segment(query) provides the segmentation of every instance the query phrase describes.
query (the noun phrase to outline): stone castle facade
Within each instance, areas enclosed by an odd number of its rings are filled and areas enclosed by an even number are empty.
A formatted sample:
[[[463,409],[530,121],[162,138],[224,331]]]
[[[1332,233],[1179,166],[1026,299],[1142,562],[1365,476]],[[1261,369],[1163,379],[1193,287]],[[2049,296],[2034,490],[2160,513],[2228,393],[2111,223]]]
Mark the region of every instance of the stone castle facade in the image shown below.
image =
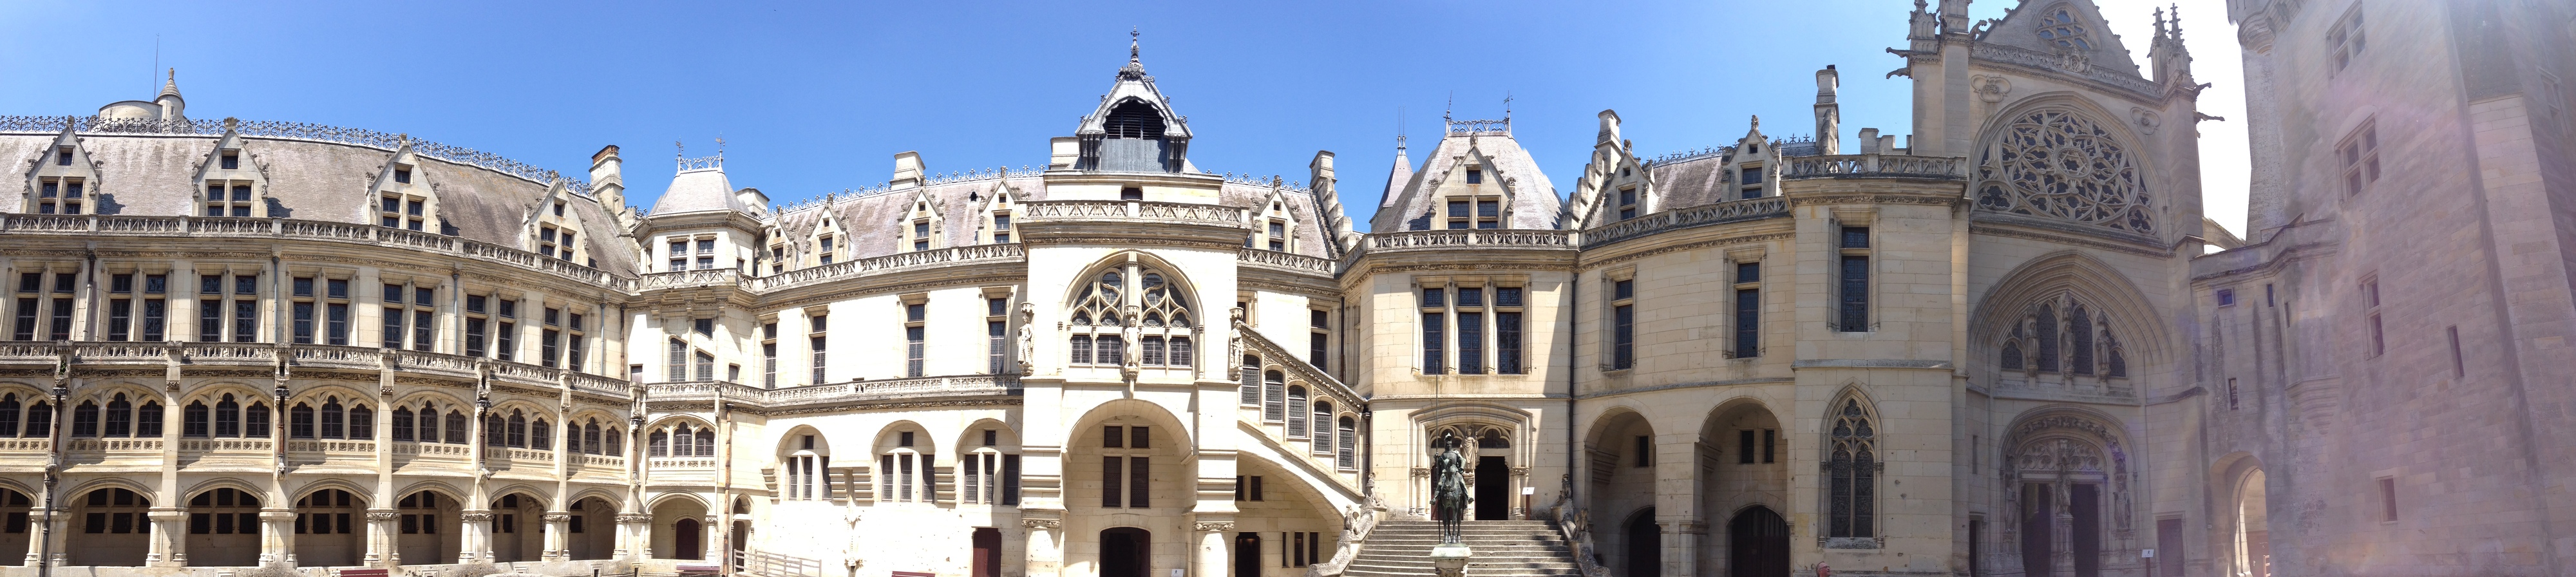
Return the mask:
[[[2195,81],[2178,19],[2161,18],[2136,61],[2089,1],[2027,2],[2002,19],[1970,23],[1965,0],[1915,8],[1894,75],[1912,79],[1915,116],[1905,136],[1840,127],[1837,69],[1819,70],[1811,140],[1767,137],[1760,124],[1728,146],[1642,157],[1605,109],[1589,163],[1561,189],[1500,120],[1450,120],[1428,146],[1400,145],[1364,233],[1340,202],[1335,154],[1317,153],[1302,184],[1211,174],[1188,155],[1194,134],[1132,51],[1107,94],[1040,167],[938,174],[908,151],[884,185],[785,206],[729,181],[721,155],[687,158],[649,211],[626,206],[619,147],[598,150],[585,181],[469,149],[370,131],[295,123],[191,119],[173,78],[154,100],[111,103],[90,117],[0,117],[0,152],[25,183],[0,211],[0,534],[0,574],[223,575],[249,570],[426,575],[745,572],[771,576],[1315,576],[1394,574],[1369,554],[1378,522],[1429,516],[1428,453],[1444,435],[1467,440],[1476,520],[1546,520],[1566,541],[1564,573],[1603,577],[1682,575],[2376,575],[2560,574],[2576,504],[2558,495],[2567,382],[2550,371],[2576,310],[2556,200],[2569,190],[2569,9],[2496,0],[2435,4],[2239,1],[2255,144],[2252,234],[2243,241],[2202,217]],[[2414,190],[2465,191],[2472,199],[2428,208]]]

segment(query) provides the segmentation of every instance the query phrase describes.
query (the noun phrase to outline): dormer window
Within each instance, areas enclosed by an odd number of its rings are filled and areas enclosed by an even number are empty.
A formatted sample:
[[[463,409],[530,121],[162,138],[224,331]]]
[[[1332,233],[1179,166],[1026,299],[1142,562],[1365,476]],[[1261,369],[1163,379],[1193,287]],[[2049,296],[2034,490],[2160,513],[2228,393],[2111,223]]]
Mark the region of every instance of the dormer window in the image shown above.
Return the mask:
[[[835,260],[835,246],[834,237],[827,234],[817,238],[818,264],[831,265]]]
[[[1268,223],[1268,250],[1283,252],[1287,250],[1286,242],[1285,223],[1277,220],[1273,220]]]
[[[1619,220],[1626,220],[1635,218],[1638,211],[1638,196],[1634,187],[1627,187],[1620,190],[1618,195],[1619,207]]]
[[[913,251],[924,251],[930,249],[930,224],[927,219],[913,221]]]
[[[1455,197],[1446,202],[1447,229],[1500,229],[1500,196]]]
[[[994,226],[993,243],[1012,243],[1012,228],[1011,215],[1007,213],[995,213],[993,217]]]
[[[2056,8],[2044,17],[2040,24],[2039,36],[2057,46],[2090,51],[2091,47],[2085,39],[2086,29],[2066,8]]]
[[[239,152],[234,150],[225,150],[220,157],[219,167],[222,169],[239,169]]]
[[[84,194],[84,182],[80,178],[66,177],[40,179],[38,196],[34,212],[38,214],[81,214]]]
[[[559,228],[550,224],[540,226],[537,242],[535,248],[540,255],[558,258],[562,260],[570,261],[574,259],[576,232],[568,228]]]
[[[1739,197],[1746,200],[1763,197],[1765,176],[1763,167],[1756,165],[1742,168],[1740,182],[1742,186]]]
[[[380,225],[389,228],[397,228],[418,231],[424,230],[426,197],[388,192],[380,197]]]
[[[1477,168],[1471,168],[1466,171],[1466,184],[1479,184],[1483,182],[1483,173],[1481,169]]]
[[[404,166],[397,166],[393,173],[393,182],[405,184],[411,183],[411,174],[410,167]]]
[[[557,200],[552,205],[552,215],[558,217],[564,217],[566,213],[567,202],[561,200]]]
[[[1105,137],[1113,139],[1157,139],[1163,137],[1165,128],[1161,115],[1152,106],[1140,101],[1129,101],[1112,109],[1104,125],[1106,133]]]
[[[57,165],[62,166],[68,166],[72,165],[73,151],[72,147],[59,147],[57,151]]]
[[[254,217],[253,191],[251,182],[238,180],[208,180],[206,184],[204,200],[204,215],[212,217],[230,216],[237,217]]]

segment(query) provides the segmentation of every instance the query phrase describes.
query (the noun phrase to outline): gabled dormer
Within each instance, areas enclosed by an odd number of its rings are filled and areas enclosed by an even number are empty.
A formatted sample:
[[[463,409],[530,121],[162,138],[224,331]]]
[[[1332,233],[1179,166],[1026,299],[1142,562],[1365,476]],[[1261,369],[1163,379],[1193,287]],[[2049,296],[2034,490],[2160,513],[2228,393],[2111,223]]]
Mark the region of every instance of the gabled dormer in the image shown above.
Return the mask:
[[[1195,171],[1187,159],[1187,148],[1191,135],[1184,118],[1172,112],[1168,102],[1142,67],[1139,49],[1131,30],[1131,59],[1116,75],[1112,90],[1105,96],[1094,112],[1083,117],[1076,133],[1079,147],[1075,169],[1101,171],[1178,173]]]
[[[1781,150],[1760,131],[1760,118],[1753,115],[1747,135],[1740,139],[1727,159],[1724,169],[1732,186],[1732,190],[1725,200],[1739,200],[1778,195],[1777,172],[1784,165]]]
[[[802,255],[804,251],[798,243],[790,242],[784,231],[773,218],[770,224],[764,226],[762,232],[764,268],[754,271],[755,274],[779,274],[787,271],[794,258]]]
[[[1275,180],[1261,206],[1255,207],[1255,229],[1247,240],[1247,247],[1279,252],[1293,252],[1297,249],[1294,232],[1298,226],[1297,220],[1286,199],[1286,190]]]
[[[908,204],[900,214],[896,223],[901,233],[897,252],[916,252],[945,247],[947,243],[943,239],[945,228],[943,202],[929,194],[926,189],[915,189]]]
[[[425,177],[423,163],[406,136],[402,136],[396,150],[382,167],[369,186],[374,208],[367,219],[384,227],[415,231],[444,233],[439,217],[435,189]]]
[[[99,184],[98,167],[73,128],[77,123],[67,118],[63,129],[48,147],[42,149],[36,157],[28,160],[27,186],[21,212],[25,214],[90,214],[96,211]]]
[[[1501,165],[1483,151],[1472,139],[1465,151],[1447,165],[1447,172],[1436,175],[1432,185],[1432,229],[1500,229],[1513,216],[1509,188],[1499,172]]]
[[[1651,176],[1634,154],[1630,143],[1621,137],[1621,120],[1613,110],[1605,110],[1597,115],[1600,125],[1591,162],[1587,165],[1569,210],[1582,227],[1596,226],[1633,218],[1659,210]]]
[[[1007,173],[1003,178],[997,179],[992,189],[985,194],[982,200],[983,204],[978,210],[977,236],[976,241],[981,244],[1006,244],[1019,241],[1013,217],[1018,214],[1017,208],[1023,201],[1019,192],[1009,185]]]
[[[577,216],[571,211],[570,203],[574,202],[566,180],[558,177],[550,185],[547,190],[528,211],[523,223],[525,249],[546,256],[585,265],[591,261],[584,243],[578,242],[586,238]]]
[[[848,260],[850,253],[848,230],[840,222],[828,198],[813,228],[809,231],[805,240],[808,257],[803,259],[804,266],[820,266]]]
[[[268,184],[266,167],[247,146],[247,141],[237,133],[238,119],[228,118],[224,120],[225,132],[216,140],[216,145],[198,165],[194,181],[200,185],[202,191],[197,201],[197,214],[210,217],[283,217],[270,213],[267,196]]]

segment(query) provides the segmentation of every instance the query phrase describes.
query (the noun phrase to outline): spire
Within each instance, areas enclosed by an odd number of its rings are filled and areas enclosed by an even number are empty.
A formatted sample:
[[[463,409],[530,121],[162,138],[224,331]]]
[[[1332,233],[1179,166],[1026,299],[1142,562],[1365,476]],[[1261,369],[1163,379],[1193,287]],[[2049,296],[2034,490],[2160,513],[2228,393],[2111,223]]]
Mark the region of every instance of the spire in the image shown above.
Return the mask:
[[[168,79],[164,87],[160,91],[159,96],[179,96],[180,94],[175,84],[175,67],[168,69]]]
[[[1140,29],[1131,27],[1130,62],[1120,69],[1118,77],[1123,80],[1140,80],[1144,78],[1144,70],[1141,64],[1140,37]]]

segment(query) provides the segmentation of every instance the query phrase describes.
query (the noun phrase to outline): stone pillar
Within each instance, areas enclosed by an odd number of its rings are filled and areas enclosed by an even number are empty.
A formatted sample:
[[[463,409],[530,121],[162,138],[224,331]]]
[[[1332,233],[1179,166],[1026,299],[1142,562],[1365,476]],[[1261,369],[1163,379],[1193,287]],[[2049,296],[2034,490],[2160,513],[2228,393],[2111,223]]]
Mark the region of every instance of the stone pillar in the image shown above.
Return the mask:
[[[389,568],[401,564],[396,546],[398,538],[398,511],[394,509],[370,509],[363,515],[367,521],[367,551],[362,561],[364,566],[383,568]]]
[[[546,512],[542,516],[544,527],[544,549],[541,555],[543,561],[560,561],[569,560],[568,533],[571,516],[568,512]]]
[[[292,526],[295,515],[290,508],[264,508],[259,514],[262,528],[261,549],[259,560],[262,564],[277,563],[284,563],[292,566],[295,562],[292,552],[293,545]],[[283,501],[275,501],[270,504],[279,504]]]
[[[1700,552],[1699,536],[1706,532],[1701,511],[1703,484],[1700,478],[1702,458],[1697,430],[1682,434],[1665,435],[1657,439],[1654,467],[1656,499],[1655,508],[1661,543],[1662,575],[1696,576]]]
[[[50,560],[43,561],[59,567],[66,564],[68,557],[68,544],[70,540],[69,529],[71,514],[66,507],[54,510],[52,521],[45,523],[47,532],[44,538],[46,543],[40,548],[30,548],[30,565],[35,565],[41,556],[50,551]]]
[[[650,540],[648,531],[653,519],[650,514],[617,514],[616,519],[617,528],[616,539],[617,557],[635,562],[649,557]]]
[[[1707,523],[1695,520],[1660,521],[1663,533],[1662,540],[1664,575],[1698,575],[1698,565],[1703,538],[1707,531]]]
[[[1198,539],[1191,565],[1193,577],[1223,577],[1229,574],[1231,558],[1227,534],[1234,530],[1235,523],[1228,521],[1202,521],[1193,523],[1193,531]]]
[[[1051,518],[1023,518],[1022,523],[1027,530],[1027,550],[1026,577],[1045,577],[1059,575],[1063,568],[1063,562],[1061,520]],[[1046,512],[1060,515],[1061,511]]]
[[[488,509],[472,509],[459,513],[460,525],[460,539],[457,563],[477,563],[490,561],[493,557],[490,545],[490,525],[494,514]]]
[[[699,518],[702,524],[700,533],[702,560],[708,563],[715,564],[721,568],[730,568],[730,544],[724,537],[727,533],[718,530],[725,527],[719,525],[724,517],[716,514],[709,514]],[[728,569],[720,569],[720,571],[731,571]]]
[[[185,542],[187,513],[179,507],[154,507],[147,515],[152,526],[148,542],[149,549],[144,564],[151,567],[185,567]]]

